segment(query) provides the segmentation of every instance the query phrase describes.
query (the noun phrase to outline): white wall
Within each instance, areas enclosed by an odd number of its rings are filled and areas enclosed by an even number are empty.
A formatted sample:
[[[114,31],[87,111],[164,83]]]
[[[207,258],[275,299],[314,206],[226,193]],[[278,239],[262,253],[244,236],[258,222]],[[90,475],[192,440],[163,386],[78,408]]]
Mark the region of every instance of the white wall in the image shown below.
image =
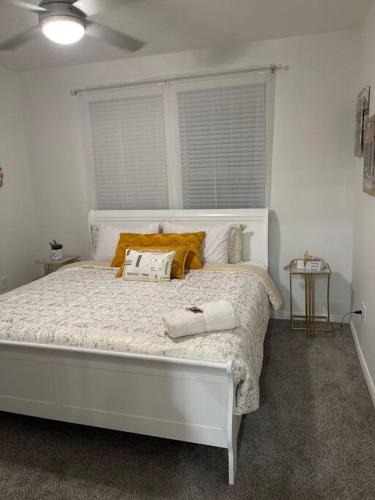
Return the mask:
[[[214,69],[231,68],[279,63],[290,65],[290,71],[277,73],[276,84],[270,235],[270,270],[286,300],[285,311],[288,310],[288,278],[284,266],[294,257],[301,256],[306,249],[325,258],[331,263],[334,273],[332,296],[332,311],[340,314],[349,310],[351,289],[353,136],[353,96],[356,91],[358,32],[336,33],[275,40],[212,50],[162,55],[35,72],[27,72],[22,75],[26,106],[27,126],[33,174],[35,180],[37,217],[40,223],[40,253],[52,237],[62,240],[67,252],[77,252],[83,256],[89,255],[87,228],[88,203],[79,116],[76,98],[70,96],[70,90],[79,87]]]
[[[367,307],[367,314],[366,323],[359,317],[352,318],[361,348],[373,381],[375,381],[375,265],[374,261],[375,253],[375,198],[362,192],[363,168],[363,161],[358,159],[356,166],[356,177],[354,185],[355,193],[354,237],[353,260],[353,309],[360,309],[363,300]],[[362,34],[361,49],[362,56],[360,81],[357,87],[357,93],[364,85],[371,85],[371,105],[370,114],[375,114],[375,58],[374,54],[375,42],[375,1],[368,15]]]
[[[0,275],[7,278],[8,288],[13,288],[33,279],[39,271],[34,264],[37,237],[36,230],[34,199],[27,144],[25,139],[24,120],[21,98],[22,96],[19,77],[16,73],[0,68],[0,163],[5,173],[4,185],[0,190]]]

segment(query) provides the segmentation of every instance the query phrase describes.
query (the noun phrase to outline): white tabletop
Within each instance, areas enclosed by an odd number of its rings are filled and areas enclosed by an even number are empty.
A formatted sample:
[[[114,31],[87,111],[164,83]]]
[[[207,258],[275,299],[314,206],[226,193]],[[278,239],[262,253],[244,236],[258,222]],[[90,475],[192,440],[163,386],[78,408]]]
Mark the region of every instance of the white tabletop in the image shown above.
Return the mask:
[[[79,260],[80,256],[67,256],[69,255],[65,256],[61,259],[53,259],[50,257],[46,257],[39,260],[35,261],[36,264],[66,264],[66,263],[74,261]]]

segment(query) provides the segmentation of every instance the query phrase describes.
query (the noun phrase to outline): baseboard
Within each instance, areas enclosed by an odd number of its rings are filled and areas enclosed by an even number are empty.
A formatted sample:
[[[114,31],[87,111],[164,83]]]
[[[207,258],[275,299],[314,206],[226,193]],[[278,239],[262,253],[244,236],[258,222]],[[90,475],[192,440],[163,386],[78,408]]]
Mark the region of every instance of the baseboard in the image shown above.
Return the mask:
[[[350,321],[350,326],[357,352],[362,370],[374,407],[375,407],[375,385],[369,370],[361,348],[355,328],[353,321]]]

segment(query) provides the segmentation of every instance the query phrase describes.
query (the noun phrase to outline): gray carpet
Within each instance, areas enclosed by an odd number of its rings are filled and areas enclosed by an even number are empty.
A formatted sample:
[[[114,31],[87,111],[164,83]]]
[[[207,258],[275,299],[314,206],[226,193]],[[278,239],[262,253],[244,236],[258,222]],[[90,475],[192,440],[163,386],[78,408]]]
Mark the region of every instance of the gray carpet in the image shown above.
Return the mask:
[[[235,486],[227,486],[227,456],[225,450],[201,446],[14,415],[0,412],[0,500],[45,499],[87,500],[102,499],[228,499],[375,499],[375,413],[360,368],[348,328],[338,329],[335,338],[306,339],[303,335],[289,332],[286,321],[271,321],[265,345],[265,360],[261,383],[261,408],[244,419],[239,441],[240,445],[238,471]]]

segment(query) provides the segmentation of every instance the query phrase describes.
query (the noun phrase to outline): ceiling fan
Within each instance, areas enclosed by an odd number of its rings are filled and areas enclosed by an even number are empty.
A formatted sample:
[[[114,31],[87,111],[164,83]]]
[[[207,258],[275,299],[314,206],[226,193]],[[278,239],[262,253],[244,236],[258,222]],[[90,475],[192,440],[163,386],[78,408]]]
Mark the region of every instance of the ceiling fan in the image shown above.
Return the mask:
[[[0,51],[11,50],[25,43],[40,29],[47,38],[59,44],[68,45],[78,42],[85,34],[101,39],[108,43],[132,52],[137,51],[145,45],[145,42],[121,32],[95,22],[88,17],[108,8],[109,3],[115,3],[107,0],[41,0],[39,4],[35,5],[21,0],[6,0],[10,3],[30,11],[38,16],[38,23],[34,27],[5,41],[0,44]]]

